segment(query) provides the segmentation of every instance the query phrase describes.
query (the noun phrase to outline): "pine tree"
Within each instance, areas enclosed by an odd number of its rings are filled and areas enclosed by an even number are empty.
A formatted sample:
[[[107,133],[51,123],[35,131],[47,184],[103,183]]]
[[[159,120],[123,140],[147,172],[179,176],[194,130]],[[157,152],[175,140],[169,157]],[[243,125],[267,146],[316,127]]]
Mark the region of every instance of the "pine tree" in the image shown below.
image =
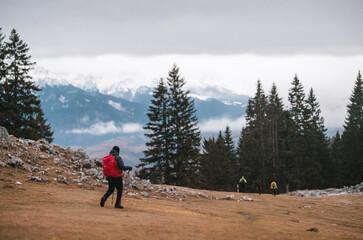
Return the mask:
[[[268,179],[271,180],[277,181],[281,187],[285,185],[285,181],[286,181],[284,172],[285,168],[286,146],[287,130],[287,121],[286,117],[288,116],[286,112],[283,108],[283,104],[281,99],[278,94],[276,85],[273,83],[268,99],[267,113],[268,127],[269,131],[268,140],[268,147],[270,154],[268,165]]]
[[[330,155],[333,166],[336,170],[336,177],[332,183],[332,186],[337,187],[342,187],[343,185],[343,180],[341,180],[347,176],[344,176],[346,165],[345,167],[344,165],[342,155],[342,145],[341,136],[338,130],[336,134],[331,140],[330,149]]]
[[[0,86],[1,88],[4,80],[5,82],[5,76],[6,70],[5,58],[6,52],[5,54],[6,48],[5,49],[4,39],[5,37],[2,32],[2,28],[0,28]]]
[[[41,91],[41,89],[34,85],[29,74],[35,64],[34,62],[31,62],[31,56],[27,54],[29,49],[26,43],[21,40],[15,29],[13,29],[9,38],[9,42],[5,42],[4,46],[2,49],[2,55],[5,55],[4,59],[1,64],[4,77],[1,84],[2,85],[0,93],[1,108],[0,125],[6,127],[9,133],[17,137],[37,140],[38,139],[45,138],[51,142],[53,133],[50,130],[50,125],[46,124],[46,119],[44,119],[44,114],[41,108],[41,105],[36,92]]]
[[[185,83],[184,78],[180,78],[179,69],[175,64],[169,72],[167,80],[169,88],[168,92],[170,108],[170,130],[173,137],[173,149],[171,150],[173,171],[172,181],[177,185],[184,186],[193,186],[198,185],[198,175],[199,177],[198,169],[200,168],[199,157],[199,151],[201,138],[199,129],[197,123],[196,111],[194,107],[194,101],[191,99],[189,91],[183,90]]]
[[[237,181],[239,176],[238,171],[238,165],[236,156],[236,152],[231,130],[229,126],[226,126],[226,128],[224,134],[224,140],[226,152],[227,157],[229,161],[229,165],[231,169],[229,171],[229,177],[228,175],[230,185],[232,185]]]
[[[242,129],[241,135],[238,146],[238,154],[239,156],[238,160],[240,168],[239,175],[243,175],[253,181],[260,177],[265,182],[271,180],[266,178],[268,178],[267,167],[269,156],[267,144],[267,122],[266,118],[267,112],[267,98],[265,95],[260,81],[257,81],[257,90],[254,98],[249,99],[248,105],[246,111],[246,127]]]
[[[302,85],[296,74],[292,82],[292,86],[289,91],[288,98],[290,105],[289,113],[292,120],[289,125],[288,134],[289,150],[288,159],[286,162],[287,180],[287,184],[289,184],[293,190],[298,189],[304,188],[304,184],[306,183],[306,179],[304,177],[303,169],[305,157],[305,152],[303,148],[303,132],[305,120],[304,116],[305,110],[305,94]]]
[[[363,182],[363,173],[362,175],[363,167],[363,128],[362,130],[363,122],[363,94],[362,77],[360,71],[359,71],[354,87],[353,92],[350,98],[350,102],[347,107],[347,116],[345,120],[344,129],[342,137],[342,141],[343,147],[342,152],[344,160],[344,163],[347,167],[345,174],[344,183],[345,185],[356,184]]]
[[[304,118],[304,135],[305,159],[303,169],[306,182],[306,187],[311,188],[323,188],[331,186],[336,177],[336,170],[330,159],[329,150],[329,141],[326,135],[326,129],[324,125],[324,119],[320,116],[321,110],[312,87],[305,102],[306,103]]]
[[[140,159],[141,163],[137,166],[143,169],[139,172],[139,177],[149,179],[155,183],[162,183],[171,184],[170,150],[172,141],[170,133],[169,120],[169,112],[167,88],[162,78],[153,93],[153,98],[149,107],[149,111],[147,114],[149,121],[144,128],[148,132],[144,135],[151,140],[145,144],[149,148],[144,151],[145,158]]]

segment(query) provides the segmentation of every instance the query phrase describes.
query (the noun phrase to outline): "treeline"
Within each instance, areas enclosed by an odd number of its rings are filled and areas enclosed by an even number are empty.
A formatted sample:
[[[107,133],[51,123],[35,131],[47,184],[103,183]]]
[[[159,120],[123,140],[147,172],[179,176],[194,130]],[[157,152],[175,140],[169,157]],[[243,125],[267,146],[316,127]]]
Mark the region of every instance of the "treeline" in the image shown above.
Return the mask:
[[[29,48],[25,42],[21,40],[19,35],[14,28],[11,32],[8,41],[4,41],[5,38],[0,27],[0,113],[0,125],[6,128],[9,133],[19,138],[23,138],[36,140],[44,138],[50,142],[53,142],[51,127],[47,124],[42,110],[40,101],[36,93],[41,90],[31,80],[29,73],[33,68],[36,63],[31,61],[31,57],[28,53]]]
[[[318,101],[312,88],[306,94],[303,86],[297,75],[293,79],[288,95],[289,106],[285,108],[274,83],[268,94],[265,94],[260,81],[258,81],[255,96],[249,100],[246,112],[246,125],[242,128],[236,147],[229,126],[215,138],[202,139],[202,150],[198,151],[201,139],[193,102],[190,98],[189,92],[181,89],[185,84],[185,80],[180,78],[179,70],[175,65],[169,73],[168,86],[162,79],[154,92],[154,97],[149,108],[149,122],[144,128],[149,132],[145,135],[151,140],[147,143],[148,148],[145,152],[145,158],[141,159],[139,177],[150,179],[153,183],[162,183],[203,188],[211,190],[218,190],[235,191],[239,179],[244,175],[248,182],[247,191],[257,191],[256,179],[261,178],[266,190],[271,181],[276,181],[281,191],[290,190],[335,187],[363,182],[363,146],[362,123],[363,119],[362,80],[359,71],[348,107],[348,115],[345,122],[342,137],[338,131],[336,136],[331,139],[327,137],[323,119]],[[183,84],[174,84],[179,81]]]

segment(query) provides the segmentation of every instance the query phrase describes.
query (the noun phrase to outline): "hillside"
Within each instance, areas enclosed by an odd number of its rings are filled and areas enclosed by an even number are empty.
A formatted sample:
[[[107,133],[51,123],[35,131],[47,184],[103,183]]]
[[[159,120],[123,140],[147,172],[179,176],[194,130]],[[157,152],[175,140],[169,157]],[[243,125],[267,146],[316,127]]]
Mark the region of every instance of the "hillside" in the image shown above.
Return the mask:
[[[37,141],[19,139],[8,135],[4,128],[0,128],[0,239],[178,239],[363,239],[363,194],[349,194],[311,198],[300,197],[292,195],[279,195],[274,197],[269,194],[258,195],[246,193],[218,192],[163,185],[153,185],[147,181],[142,181],[132,175],[128,176],[127,188],[122,201],[124,209],[114,209],[109,198],[104,208],[99,207],[100,198],[106,190],[107,184],[103,181],[100,161],[89,157],[83,150],[75,150],[49,144],[43,140]]]

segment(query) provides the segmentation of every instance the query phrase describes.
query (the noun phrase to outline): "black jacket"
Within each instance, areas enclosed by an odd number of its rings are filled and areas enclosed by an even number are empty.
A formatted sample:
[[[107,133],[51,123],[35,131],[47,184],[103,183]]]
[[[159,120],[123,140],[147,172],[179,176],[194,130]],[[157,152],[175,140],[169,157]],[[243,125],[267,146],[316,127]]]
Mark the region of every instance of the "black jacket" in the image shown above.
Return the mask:
[[[118,152],[117,151],[112,149],[109,154],[110,155],[115,156],[115,160],[117,161],[118,168],[122,170],[130,170],[133,169],[129,166],[125,166],[123,161],[121,157],[120,157]]]

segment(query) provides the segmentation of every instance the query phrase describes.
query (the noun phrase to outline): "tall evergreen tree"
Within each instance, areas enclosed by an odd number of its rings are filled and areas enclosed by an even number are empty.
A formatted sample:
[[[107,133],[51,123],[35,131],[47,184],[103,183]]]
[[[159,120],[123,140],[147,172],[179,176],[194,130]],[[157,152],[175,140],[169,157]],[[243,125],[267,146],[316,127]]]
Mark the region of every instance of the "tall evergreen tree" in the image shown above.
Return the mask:
[[[346,185],[355,184],[363,182],[363,173],[362,175],[363,167],[363,128],[362,130],[363,122],[363,92],[362,77],[360,71],[359,71],[354,87],[353,92],[350,98],[350,102],[347,107],[347,116],[345,120],[344,129],[342,136],[342,141],[343,147],[342,152],[344,160],[344,163],[347,167],[345,174],[344,183]]]
[[[227,125],[223,136],[225,144],[226,154],[229,161],[230,170],[229,168],[228,171],[228,176],[230,185],[232,185],[239,179],[238,166],[234,141],[233,139],[231,130],[229,126]]]
[[[268,147],[270,154],[268,165],[268,178],[271,180],[277,181],[281,187],[285,185],[285,176],[284,172],[285,166],[286,143],[287,133],[287,121],[286,117],[288,116],[284,110],[282,100],[279,96],[276,85],[273,83],[268,99],[267,113],[268,129]]]
[[[196,111],[194,105],[194,101],[191,99],[189,91],[184,90],[185,80],[180,76],[178,67],[175,64],[169,72],[167,81],[169,88],[168,94],[169,98],[170,114],[170,130],[173,137],[173,147],[171,150],[171,156],[173,169],[172,182],[177,185],[184,186],[193,186],[198,185],[198,177],[199,175],[198,170],[200,167],[199,151],[201,138],[199,129],[197,123]]]
[[[341,136],[338,130],[336,134],[331,140],[330,149],[330,156],[333,166],[336,170],[336,178],[333,182],[332,185],[335,187],[342,187],[343,185],[343,180],[346,176],[344,171],[345,167],[343,162],[342,151],[342,145]]]
[[[291,187],[292,190],[296,189],[300,189],[304,188],[306,181],[303,170],[305,157],[305,152],[303,148],[303,132],[305,120],[304,116],[305,110],[305,95],[303,87],[300,81],[296,74],[291,84],[292,86],[289,90],[288,99],[290,103],[290,107],[289,111],[292,121],[290,125],[288,130],[289,152],[289,157],[286,163],[287,178],[287,182]]]
[[[29,74],[35,64],[34,62],[31,62],[31,56],[27,54],[29,49],[26,43],[21,40],[15,29],[12,29],[9,40],[2,49],[2,53],[5,57],[1,64],[1,65],[6,67],[1,71],[4,72],[5,78],[2,83],[0,94],[1,108],[0,125],[6,127],[9,133],[20,138],[27,138],[36,140],[42,138],[46,138],[50,143],[53,139],[52,137],[53,133],[50,130],[50,125],[46,124],[46,119],[44,119],[44,114],[41,108],[41,105],[36,92],[41,91],[41,89],[34,85]]]
[[[240,168],[239,175],[243,175],[253,181],[260,177],[265,182],[269,181],[267,170],[268,172],[267,164],[269,157],[267,143],[267,129],[266,131],[267,123],[266,119],[267,111],[267,98],[265,95],[260,80],[257,83],[257,90],[254,98],[249,99],[248,105],[246,111],[246,127],[242,129],[241,135],[238,146],[238,160]]]
[[[305,154],[303,170],[306,181],[305,187],[310,188],[324,188],[332,185],[336,177],[335,175],[336,171],[331,161],[329,154],[329,141],[326,135],[326,130],[323,118],[320,116],[321,110],[312,87],[305,102],[304,127],[303,146],[305,149]]]
[[[141,163],[137,166],[142,168],[139,174],[140,177],[149,179],[155,183],[162,183],[171,184],[171,158],[170,154],[172,139],[170,132],[169,119],[169,112],[167,88],[162,78],[153,93],[153,98],[149,107],[149,111],[147,114],[149,121],[144,128],[148,132],[144,135],[151,140],[145,144],[149,148],[144,151],[145,158],[140,159]]]
[[[2,28],[0,28],[0,87],[2,87],[3,81],[5,81],[6,66],[5,61],[6,50],[4,40],[5,37],[2,32]]]
[[[203,176],[204,182],[203,187],[209,190],[221,190],[230,191],[234,190],[234,185],[231,185],[229,179],[230,174],[227,170],[231,169],[224,140],[220,131],[217,139],[212,138],[204,139],[203,144],[203,151],[201,165],[201,172]]]

